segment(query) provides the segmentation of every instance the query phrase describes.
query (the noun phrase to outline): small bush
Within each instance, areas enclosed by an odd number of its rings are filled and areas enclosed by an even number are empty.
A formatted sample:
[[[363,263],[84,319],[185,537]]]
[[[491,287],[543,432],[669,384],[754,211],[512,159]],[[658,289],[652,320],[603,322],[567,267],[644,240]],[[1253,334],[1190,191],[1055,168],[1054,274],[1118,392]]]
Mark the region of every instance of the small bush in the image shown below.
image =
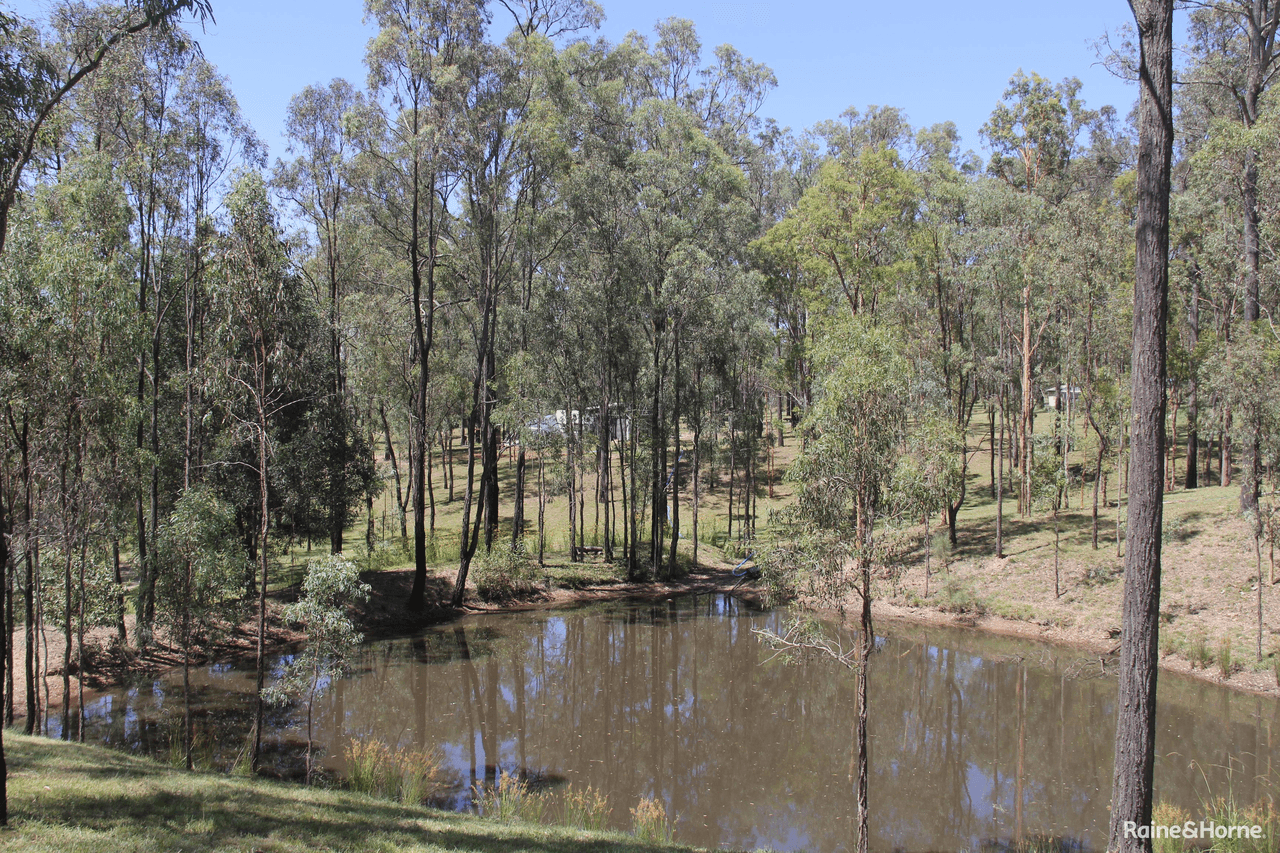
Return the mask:
[[[640,800],[639,804],[631,809],[634,836],[643,842],[670,844],[673,839],[673,832],[667,820],[667,816],[663,804],[655,798],[645,797]]]
[[[1162,632],[1160,638],[1160,646],[1161,652],[1165,657],[1170,656],[1178,652],[1181,646],[1181,641],[1177,636],[1170,632]]]
[[[472,578],[478,595],[485,601],[499,601],[532,594],[536,589],[538,577],[537,567],[520,544],[514,548],[500,544],[485,554],[477,554],[472,566]]]
[[[1220,644],[1217,655],[1217,662],[1221,676],[1225,679],[1231,676],[1233,669],[1231,641],[1229,637],[1224,637]]]
[[[956,613],[967,613],[975,615],[983,615],[987,610],[987,606],[971,585],[953,576],[948,578],[938,594],[935,604],[940,611]]]

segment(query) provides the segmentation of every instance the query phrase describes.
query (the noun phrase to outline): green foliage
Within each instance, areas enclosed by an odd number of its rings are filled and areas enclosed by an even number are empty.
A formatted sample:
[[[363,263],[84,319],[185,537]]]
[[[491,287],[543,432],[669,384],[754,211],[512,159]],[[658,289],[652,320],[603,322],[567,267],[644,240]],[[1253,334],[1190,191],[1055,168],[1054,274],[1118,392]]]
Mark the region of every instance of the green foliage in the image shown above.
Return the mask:
[[[988,610],[987,604],[975,590],[972,585],[952,575],[947,579],[939,593],[934,604],[940,611],[981,616]]]
[[[484,601],[499,601],[528,595],[535,591],[538,578],[537,564],[530,558],[522,543],[512,548],[508,543],[496,544],[490,551],[477,553],[473,563],[471,576],[477,592]]]
[[[159,562],[162,568],[157,580],[157,612],[163,622],[180,633],[188,620],[194,633],[207,641],[240,622],[243,616],[244,579],[250,566],[237,529],[234,509],[209,486],[197,485],[181,493],[168,519],[159,532]],[[196,642],[194,635],[185,642]]]
[[[303,649],[292,657],[279,681],[264,690],[264,697],[279,705],[294,696],[303,696],[309,708],[323,685],[344,672],[347,656],[364,638],[356,629],[347,613],[349,604],[367,601],[371,588],[359,579],[359,566],[338,555],[332,555],[312,562],[308,565],[299,600],[285,607],[282,614],[285,620],[300,627],[308,639]]]

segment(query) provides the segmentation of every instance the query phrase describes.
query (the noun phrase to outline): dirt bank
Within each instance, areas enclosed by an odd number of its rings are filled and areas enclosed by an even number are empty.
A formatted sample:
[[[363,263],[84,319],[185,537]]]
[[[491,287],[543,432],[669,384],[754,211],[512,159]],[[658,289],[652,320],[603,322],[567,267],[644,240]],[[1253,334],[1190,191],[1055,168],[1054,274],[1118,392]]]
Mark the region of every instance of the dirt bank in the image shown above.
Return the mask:
[[[604,566],[588,566],[575,588],[550,586],[517,601],[487,605],[471,593],[461,609],[449,605],[454,572],[440,569],[429,571],[424,610],[409,613],[405,607],[413,581],[412,567],[365,573],[363,578],[373,589],[368,603],[352,610],[353,619],[368,640],[400,636],[471,613],[516,611],[563,606],[573,603],[633,597],[663,598],[675,595],[730,591],[738,581],[727,564],[713,562],[678,580],[659,583],[630,583],[612,579]],[[182,665],[182,649],[163,631],[158,632],[157,641],[143,653],[131,647],[136,638],[134,617],[128,615],[125,626],[131,646],[120,646],[114,629],[98,628],[86,632],[84,690],[95,690],[117,685],[134,676],[153,674]],[[37,641],[39,672],[48,672],[38,687],[40,707],[48,707],[51,717],[64,705],[63,660],[65,637],[51,626]],[[197,665],[212,660],[253,660],[256,655],[256,620],[251,619],[238,626],[204,658],[192,661]],[[269,653],[284,651],[306,639],[281,620],[280,610],[296,593],[291,590],[269,596],[267,646]],[[15,719],[25,718],[25,637],[20,625],[13,639]],[[73,633],[69,693],[72,708],[78,703],[77,652]],[[751,590],[739,590],[744,597],[755,596]]]

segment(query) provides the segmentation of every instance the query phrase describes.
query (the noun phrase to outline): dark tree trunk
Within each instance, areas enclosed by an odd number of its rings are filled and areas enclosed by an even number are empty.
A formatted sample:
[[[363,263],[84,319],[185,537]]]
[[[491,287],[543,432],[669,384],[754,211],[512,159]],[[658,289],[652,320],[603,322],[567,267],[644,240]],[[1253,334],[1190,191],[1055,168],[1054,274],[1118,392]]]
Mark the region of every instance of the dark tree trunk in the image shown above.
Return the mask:
[[[426,565],[426,472],[424,467],[428,458],[427,395],[429,384],[429,357],[433,344],[434,328],[436,239],[435,174],[430,175],[426,183],[428,187],[427,235],[428,239],[426,258],[422,256],[419,234],[421,212],[418,192],[420,187],[419,165],[416,159],[413,165],[413,194],[408,251],[412,291],[412,306],[414,314],[414,348],[419,368],[414,399],[414,416],[410,431],[414,442],[412,457],[415,571],[407,607],[411,611],[419,611],[425,607]],[[415,108],[413,114],[416,134],[418,114]],[[425,259],[426,270],[425,291],[422,273]]]
[[[259,577],[258,588],[258,618],[257,622],[255,716],[250,767],[255,774],[260,767],[262,731],[264,712],[263,690],[265,683],[266,655],[265,643],[266,629],[266,597],[268,578],[269,489],[267,443],[268,445],[267,422],[264,402],[266,393],[265,382],[260,381],[258,391],[258,452],[260,503],[260,525],[258,543]]]
[[[391,464],[395,488],[395,494],[400,524],[400,534],[402,539],[407,539],[407,514],[398,465],[398,461],[395,454],[389,423],[385,410],[385,405],[380,404],[379,410],[385,436],[387,457]]]
[[[1125,824],[1149,825],[1152,815],[1161,563],[1167,316],[1169,199],[1173,134],[1172,111],[1172,34],[1173,0],[1133,0],[1132,6],[1140,38],[1140,82],[1137,243],[1134,298],[1133,379],[1129,493],[1117,721],[1109,844],[1110,851],[1151,851],[1151,840],[1125,836]]]
[[[1188,432],[1186,448],[1186,466],[1184,488],[1193,489],[1198,487],[1198,380],[1194,372],[1191,375],[1187,415],[1188,419]],[[1198,268],[1193,266],[1191,273],[1192,290],[1188,308],[1188,321],[1190,332],[1190,349],[1194,350],[1199,341],[1199,293],[1200,277]]]
[[[512,530],[512,545],[513,551],[523,539],[525,522],[524,517],[526,462],[526,451],[522,444],[517,455]]]
[[[671,427],[673,431],[674,451],[674,461],[670,477],[671,487],[671,540],[667,572],[668,576],[674,576],[677,569],[677,562],[679,535],[679,489],[680,443],[680,409],[681,405],[680,386],[680,338],[678,324],[673,332],[674,344],[674,369],[673,378],[674,404],[671,419]]]

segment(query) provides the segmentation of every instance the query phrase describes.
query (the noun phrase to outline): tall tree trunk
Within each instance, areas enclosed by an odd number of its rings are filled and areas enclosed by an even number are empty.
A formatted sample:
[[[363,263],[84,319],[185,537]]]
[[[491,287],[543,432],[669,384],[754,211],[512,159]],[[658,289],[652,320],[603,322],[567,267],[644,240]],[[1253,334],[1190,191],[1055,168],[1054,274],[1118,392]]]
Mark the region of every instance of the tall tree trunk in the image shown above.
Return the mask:
[[[265,684],[266,652],[265,646],[266,626],[266,599],[268,580],[269,481],[268,462],[268,442],[266,404],[266,379],[260,374],[258,384],[258,449],[260,520],[258,544],[259,575],[258,584],[258,617],[256,650],[255,699],[255,713],[250,768],[255,774],[260,768],[264,702],[263,691]],[[266,355],[263,351],[259,371],[265,370]]]
[[[869,549],[863,549],[868,551],[860,559],[860,587],[861,607],[857,677],[858,715],[856,723],[857,754],[857,810],[858,832],[857,847],[858,853],[869,853],[869,817],[868,794],[869,772],[868,717],[868,671],[870,656],[874,648],[874,637],[872,620],[871,571]],[[870,511],[867,506],[859,512],[859,537],[865,544],[871,537]]]
[[[1257,152],[1251,146],[1245,150],[1245,166],[1241,188],[1244,213],[1245,296],[1242,316],[1247,328],[1260,318],[1259,289],[1260,241],[1260,217],[1258,207],[1258,181]],[[1253,513],[1257,511],[1260,492],[1261,448],[1259,428],[1254,424],[1249,435],[1245,436],[1241,456],[1241,476],[1239,506],[1242,513]],[[1246,116],[1256,116],[1257,98],[1254,94],[1251,114],[1246,105]]]
[[[671,539],[667,575],[674,576],[676,572],[679,536],[679,469],[681,453],[680,434],[680,417],[681,407],[680,384],[680,342],[679,327],[677,324],[673,331],[674,355],[674,367],[673,380],[674,402],[671,418],[674,446],[674,461],[670,477],[671,489]]]
[[[1198,377],[1193,369],[1191,376],[1187,414],[1188,422],[1188,433],[1186,446],[1185,477],[1184,487],[1188,490],[1198,488],[1198,482]],[[1198,267],[1193,266],[1191,272],[1192,289],[1188,307],[1188,322],[1190,333],[1190,349],[1194,351],[1199,341],[1199,299],[1200,275]]]
[[[427,397],[430,376],[429,357],[433,345],[435,298],[434,272],[437,253],[435,189],[435,174],[431,173],[425,182],[427,186],[427,254],[422,258],[420,238],[421,216],[419,192],[422,185],[419,162],[415,159],[412,169],[413,198],[411,205],[410,238],[408,248],[414,318],[414,348],[419,364],[418,379],[414,401],[415,410],[410,429],[415,445],[412,456],[413,472],[414,536],[415,571],[407,607],[411,611],[420,611],[425,607],[426,565],[426,473],[424,468],[427,458]],[[415,108],[412,112],[415,135],[418,130],[419,112]],[[425,259],[426,272],[424,293],[423,268]]]
[[[1020,515],[1031,514],[1031,484],[1033,413],[1034,399],[1031,383],[1032,359],[1033,355],[1030,310],[1031,288],[1029,283],[1023,287],[1022,301],[1021,405],[1018,433],[1019,442],[1018,449],[1020,477],[1018,507]]]
[[[1132,6],[1140,38],[1140,81],[1137,242],[1134,300],[1133,379],[1129,495],[1119,683],[1109,850],[1135,853],[1152,849],[1150,839],[1133,838],[1124,833],[1126,824],[1144,826],[1151,824],[1153,788],[1161,560],[1165,399],[1170,177],[1173,138],[1172,59],[1173,0],[1133,0]]]
[[[525,447],[522,443],[518,452],[516,464],[512,529],[512,550],[516,549],[523,538],[524,530],[524,524],[526,457]]]
[[[998,458],[997,469],[996,499],[997,503],[995,552],[997,558],[1003,558],[1003,524],[1004,484],[1004,466],[1003,459],[1005,451],[1005,389],[1002,387],[1000,398],[1000,426],[997,453]]]
[[[385,409],[385,404],[380,404],[379,410],[384,432],[388,457],[391,464],[395,488],[395,494],[400,523],[401,539],[408,539],[406,504],[402,490],[398,463],[395,453],[389,423]]]

